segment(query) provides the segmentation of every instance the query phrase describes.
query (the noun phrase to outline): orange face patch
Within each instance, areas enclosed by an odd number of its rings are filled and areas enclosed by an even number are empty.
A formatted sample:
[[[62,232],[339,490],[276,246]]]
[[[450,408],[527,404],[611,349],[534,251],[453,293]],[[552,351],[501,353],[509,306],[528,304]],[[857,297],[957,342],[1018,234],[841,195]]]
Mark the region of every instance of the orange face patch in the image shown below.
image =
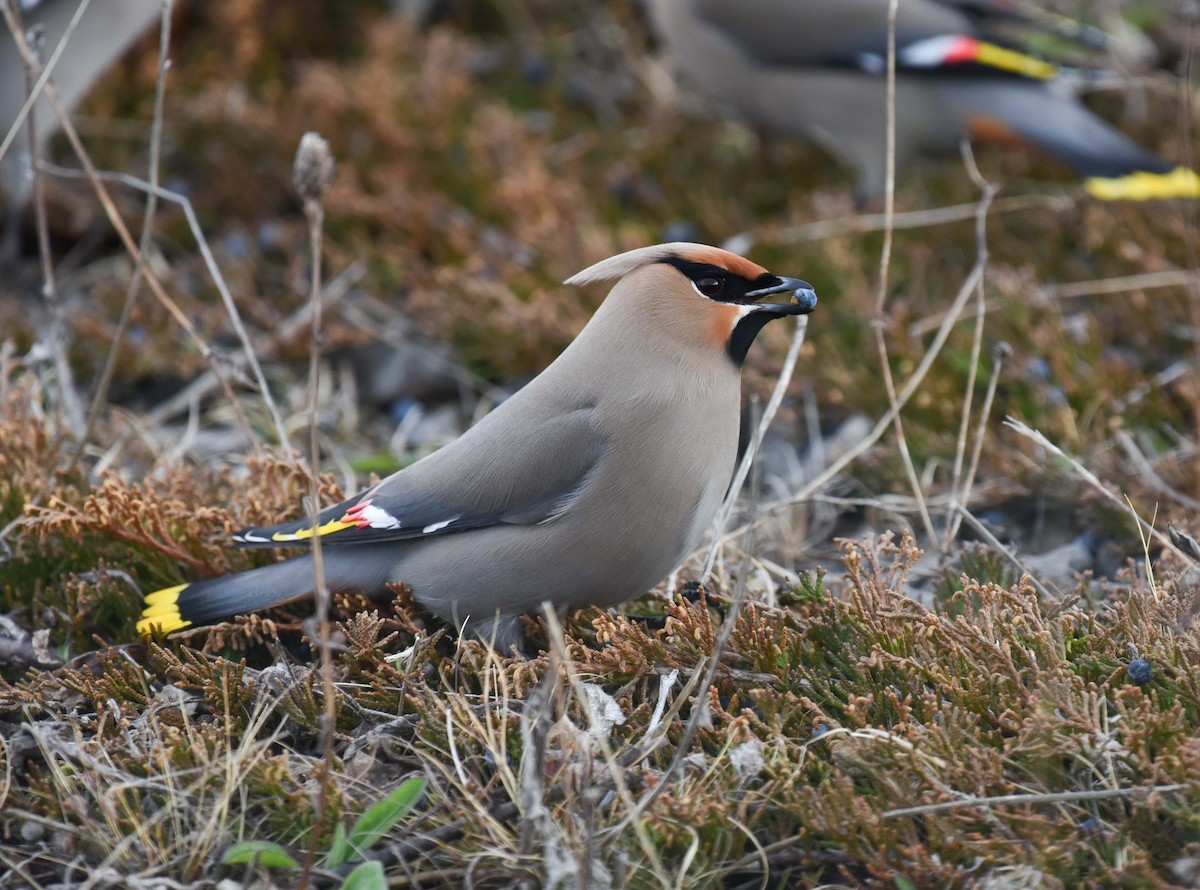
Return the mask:
[[[707,331],[709,341],[718,348],[723,348],[730,339],[733,330],[740,316],[740,311],[738,306],[730,304],[711,304],[710,312],[711,316]]]
[[[680,256],[680,259],[692,262],[715,265],[749,281],[753,281],[763,274],[767,274],[767,270],[760,266],[740,256],[715,247],[704,247]]]

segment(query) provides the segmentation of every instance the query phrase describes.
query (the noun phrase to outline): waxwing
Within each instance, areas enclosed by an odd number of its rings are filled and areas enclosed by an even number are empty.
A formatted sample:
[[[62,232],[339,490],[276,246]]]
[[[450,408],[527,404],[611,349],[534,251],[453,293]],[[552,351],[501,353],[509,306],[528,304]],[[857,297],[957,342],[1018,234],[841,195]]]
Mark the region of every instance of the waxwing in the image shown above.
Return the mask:
[[[812,312],[817,296],[807,282],[774,275],[752,262],[718,248],[688,243],[671,243],[629,251],[598,263],[567,280],[573,286],[608,280],[618,282],[581,333],[549,367],[457,440],[320,515],[315,531],[308,519],[244,530],[233,540],[243,547],[305,546],[319,534],[328,588],[384,595],[388,582],[403,582],[423,608],[506,649],[519,641],[519,616],[548,601],[561,608],[616,604],[646,591],[663,579],[701,541],[731,482],[739,432],[740,367],[757,333],[772,319]],[[228,577],[173,587],[150,594],[137,630],[167,632],[312,596],[315,584],[310,554]]]
[[[859,202],[878,198],[885,189],[887,137],[886,87],[889,0],[648,0],[650,19],[672,67],[703,92],[757,126],[817,141],[857,174]],[[1200,179],[1193,171],[1156,157],[1091,113],[1070,94],[1057,66],[990,41],[989,25],[1019,17],[1005,4],[983,0],[900,0],[896,28],[896,170],[899,175],[916,156],[953,154],[963,138],[1036,146],[1074,169],[1094,196],[1106,199],[1200,197]]]

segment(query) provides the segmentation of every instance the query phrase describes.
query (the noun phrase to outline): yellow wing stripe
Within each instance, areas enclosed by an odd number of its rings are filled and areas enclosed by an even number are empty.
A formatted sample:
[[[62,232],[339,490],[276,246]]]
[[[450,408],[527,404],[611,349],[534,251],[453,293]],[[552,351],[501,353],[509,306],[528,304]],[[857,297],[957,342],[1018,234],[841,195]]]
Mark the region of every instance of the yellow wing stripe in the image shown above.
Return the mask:
[[[1051,79],[1058,75],[1058,67],[1052,63],[1009,49],[985,42],[979,42],[975,61],[981,64],[1038,79]]]
[[[136,627],[138,634],[167,634],[190,626],[193,622],[183,620],[178,605],[179,594],[189,585],[183,584],[150,593],[145,598],[146,606]]]
[[[1119,177],[1091,177],[1083,184],[1090,195],[1102,200],[1129,200],[1133,201],[1172,198],[1200,198],[1200,175],[1188,168],[1180,166],[1168,173],[1161,174],[1143,171]]]
[[[336,518],[319,526],[314,531],[312,528],[302,529],[292,533],[277,532],[271,536],[273,541],[282,542],[306,540],[315,536],[323,536],[357,526],[357,522],[346,522]]]

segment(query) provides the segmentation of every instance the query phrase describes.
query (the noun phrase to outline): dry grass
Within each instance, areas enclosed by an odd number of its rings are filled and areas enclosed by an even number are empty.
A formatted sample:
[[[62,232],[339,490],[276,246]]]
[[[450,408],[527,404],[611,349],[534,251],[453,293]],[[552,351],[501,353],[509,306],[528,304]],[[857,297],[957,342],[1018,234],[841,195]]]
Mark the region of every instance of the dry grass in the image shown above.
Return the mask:
[[[122,176],[47,177],[44,200],[66,348],[40,350],[55,317],[35,296],[43,265],[20,269],[0,309],[0,882],[17,886],[205,887],[221,877],[295,887],[298,873],[219,862],[234,841],[272,841],[304,861],[311,886],[339,886],[355,863],[324,865],[330,837],[411,775],[427,780],[419,807],[370,852],[393,886],[1200,886],[1200,701],[1196,566],[1157,530],[1191,524],[1200,492],[1194,208],[1178,204],[1102,205],[1080,197],[1056,169],[1026,155],[980,152],[975,182],[953,163],[901,183],[891,219],[851,215],[847,179],[814,149],[762,137],[684,102],[666,104],[642,26],[625,3],[450,4],[449,20],[422,30],[385,19],[369,4],[214,0],[176,15],[168,94],[155,112],[162,70],[150,39],[89,104],[81,144],[97,166]],[[528,622],[530,659],[503,659],[472,640],[455,643],[398,588],[393,603],[336,596],[328,645],[303,603],[152,643],[131,643],[140,591],[248,567],[272,556],[231,550],[222,541],[236,528],[299,514],[313,477],[278,443],[313,438],[326,466],[317,501],[363,483],[353,467],[384,454],[392,424],[361,409],[343,361],[380,331],[412,326],[454,345],[471,409],[544,364],[585,322],[598,295],[566,292],[557,282],[601,256],[654,240],[682,220],[713,243],[741,232],[764,265],[812,280],[822,296],[775,423],[785,443],[761,458],[754,507],[733,517],[703,594],[693,585],[706,553],[696,553],[670,585],[616,611]],[[339,172],[324,203],[324,300],[290,173],[294,146],[308,129],[329,137]],[[1164,153],[1180,156],[1193,129],[1164,76],[1122,122]],[[1103,580],[1023,574],[1030,556],[1085,531],[1113,555]],[[785,330],[766,330],[747,371],[748,387],[764,397],[791,362]],[[104,218],[147,219],[139,246],[108,233]],[[71,395],[95,400],[95,423],[82,439]],[[165,183],[153,214],[134,179]],[[855,418],[874,431],[839,441],[834,431]],[[116,330],[111,389],[97,388]]]
[[[1026,580],[1011,588],[965,580],[961,590],[929,610],[903,595],[906,573],[919,555],[911,539],[843,542],[846,577],[830,587],[808,578],[781,609],[752,604],[734,628],[687,759],[631,827],[627,819],[637,798],[659,782],[695,700],[688,692],[712,651],[720,610],[681,598],[666,604],[664,629],[653,633],[622,617],[595,613],[560,639],[566,658],[500,659],[476,642],[462,643],[449,659],[414,629],[408,612],[360,614],[341,623],[345,648],[335,657],[337,728],[330,819],[361,810],[409,774],[429,780],[420,810],[378,854],[393,875],[418,884],[454,874],[482,885],[581,879],[686,886],[841,880],[852,884],[906,874],[917,886],[957,884],[1019,864],[1058,885],[1167,886],[1198,833],[1200,691],[1192,667],[1200,656],[1196,635],[1173,633],[1181,603],[1174,570],[1152,588],[1134,578],[1100,610],[1073,602],[1045,607]],[[277,664],[262,671],[176,643],[168,648],[125,647],[6,687],[0,703],[16,724],[5,735],[4,830],[25,852],[4,854],[28,876],[57,874],[74,855],[139,880],[165,874],[186,883],[212,874],[218,852],[234,839],[267,838],[300,851],[315,817],[315,774],[324,706],[319,671]],[[1138,687],[1129,677],[1130,652],[1154,666],[1150,681]]]

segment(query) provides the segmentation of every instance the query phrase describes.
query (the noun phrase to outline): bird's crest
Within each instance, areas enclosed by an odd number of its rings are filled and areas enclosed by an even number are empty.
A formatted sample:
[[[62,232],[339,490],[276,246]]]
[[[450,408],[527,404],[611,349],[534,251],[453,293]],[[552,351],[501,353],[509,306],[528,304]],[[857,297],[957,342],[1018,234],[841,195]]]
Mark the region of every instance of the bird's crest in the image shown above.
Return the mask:
[[[749,280],[753,280],[767,271],[763,268],[735,254],[712,246],[686,242],[673,242],[634,249],[603,260],[571,276],[563,283],[574,286],[621,278],[641,267],[672,258],[701,263],[709,263],[726,269]]]

